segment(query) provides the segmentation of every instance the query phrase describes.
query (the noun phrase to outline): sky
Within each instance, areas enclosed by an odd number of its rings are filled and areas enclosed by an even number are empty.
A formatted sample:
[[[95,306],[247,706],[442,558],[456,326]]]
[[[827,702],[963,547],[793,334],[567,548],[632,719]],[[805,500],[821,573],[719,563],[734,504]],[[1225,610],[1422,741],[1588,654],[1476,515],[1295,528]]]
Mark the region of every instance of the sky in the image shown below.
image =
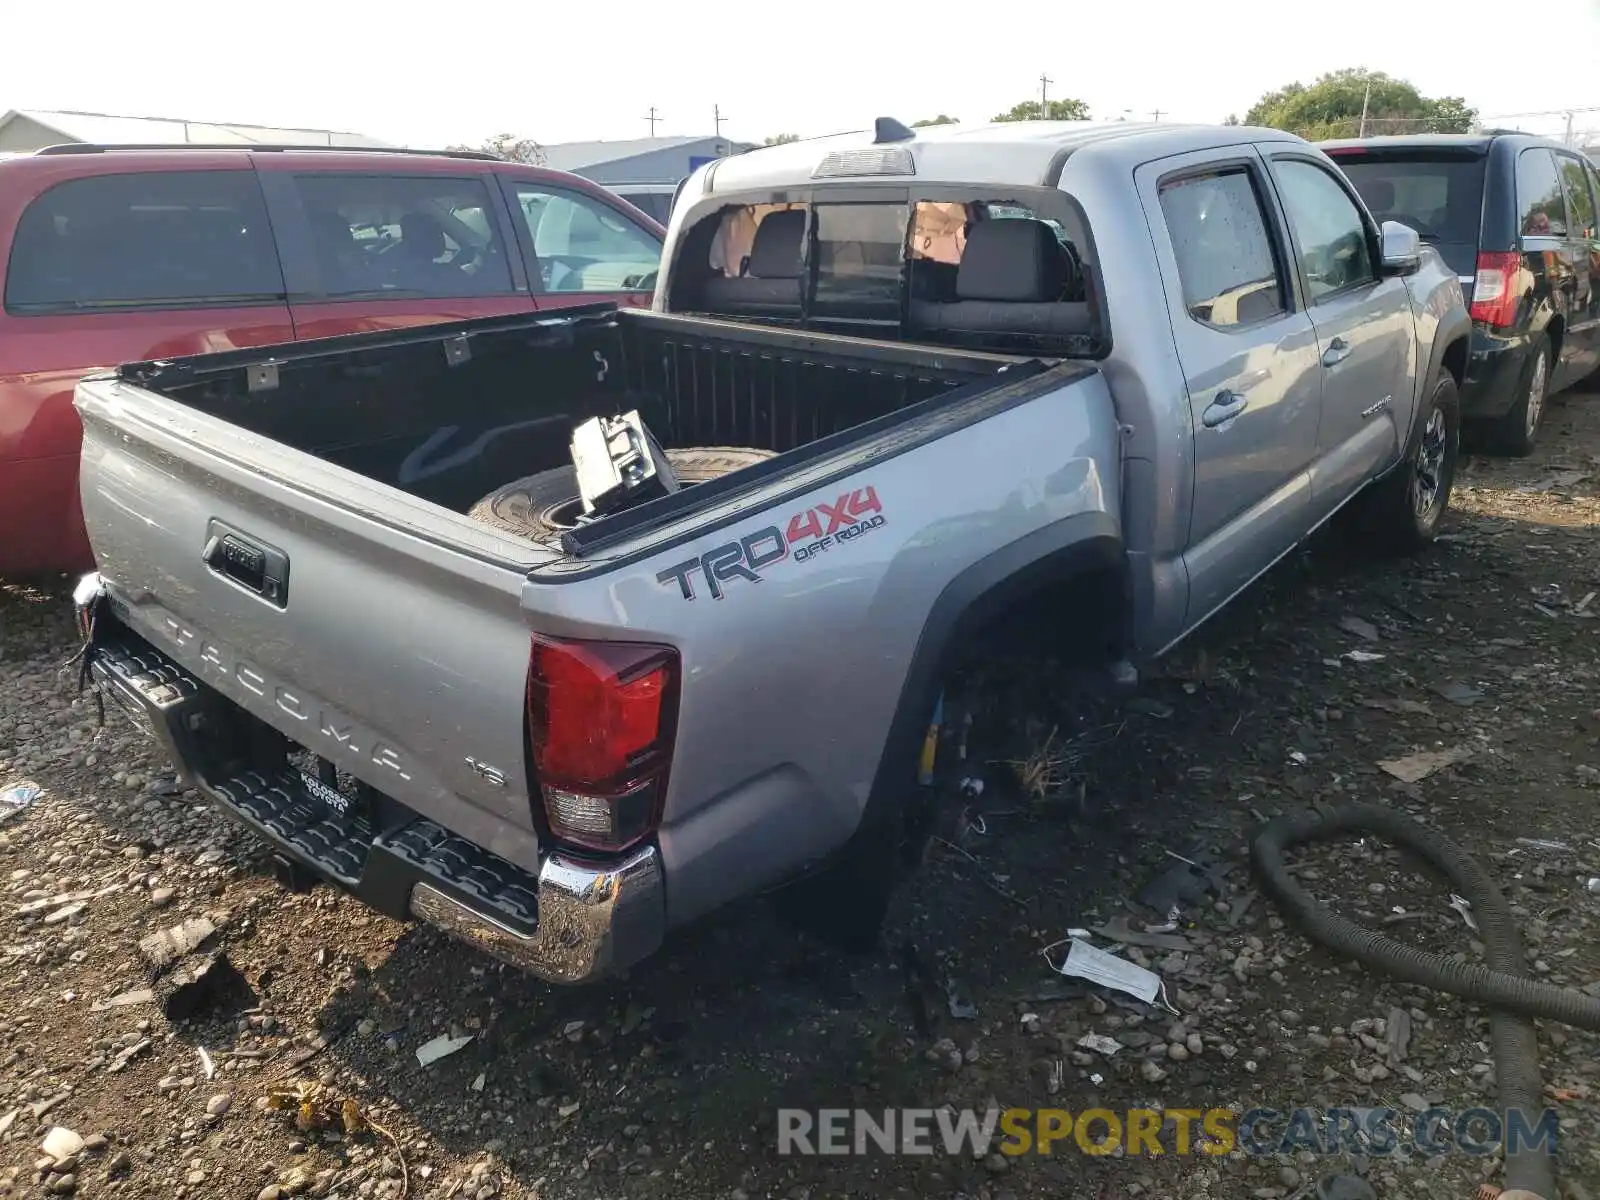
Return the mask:
[[[686,0],[478,1],[461,5],[275,0],[267,7],[181,0],[58,0],[50,4],[16,1],[6,6],[0,109],[41,108],[356,131],[399,144],[433,148],[507,132],[545,142],[646,137],[654,105],[657,135],[710,134],[716,105],[726,116],[723,135],[749,141],[787,132],[808,136],[868,127],[876,115],[911,121],[946,113],[972,124],[1039,94],[1041,73],[1050,77],[1049,96],[1083,98],[1094,117],[1215,122],[1244,111],[1267,90],[1343,67],[1366,67],[1410,80],[1428,96],[1459,95],[1486,117],[1583,107],[1575,127],[1600,132],[1600,0],[1547,0],[1540,23],[1553,33],[1549,47],[1537,46],[1513,7],[1497,0],[1336,0],[1330,4],[1251,0],[991,6],[782,0],[771,5]],[[1560,134],[1564,117],[1513,122]],[[56,38],[68,38],[61,54],[47,51]]]

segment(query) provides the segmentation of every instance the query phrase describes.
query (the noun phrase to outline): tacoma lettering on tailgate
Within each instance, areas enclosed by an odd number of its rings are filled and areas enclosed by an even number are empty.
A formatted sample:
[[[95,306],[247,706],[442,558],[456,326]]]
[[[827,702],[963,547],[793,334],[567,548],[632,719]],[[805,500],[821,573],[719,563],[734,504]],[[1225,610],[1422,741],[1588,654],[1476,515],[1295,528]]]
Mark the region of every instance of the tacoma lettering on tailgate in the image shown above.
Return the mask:
[[[168,638],[194,662],[202,675],[208,674],[271,703],[278,712],[298,723],[288,735],[302,745],[333,757],[358,756],[406,781],[412,779],[401,754],[354,721],[303,692],[278,683],[259,668],[167,614],[162,614],[161,626]]]
[[[684,600],[696,600],[696,573],[703,579],[707,592],[717,601],[724,597],[725,585],[739,578],[759,584],[762,570],[792,556],[796,562],[804,562],[833,547],[881,527],[887,522],[874,486],[869,485],[840,495],[832,504],[821,504],[790,517],[784,530],[775,525],[764,528],[658,572],[657,580],[664,585],[676,584]]]

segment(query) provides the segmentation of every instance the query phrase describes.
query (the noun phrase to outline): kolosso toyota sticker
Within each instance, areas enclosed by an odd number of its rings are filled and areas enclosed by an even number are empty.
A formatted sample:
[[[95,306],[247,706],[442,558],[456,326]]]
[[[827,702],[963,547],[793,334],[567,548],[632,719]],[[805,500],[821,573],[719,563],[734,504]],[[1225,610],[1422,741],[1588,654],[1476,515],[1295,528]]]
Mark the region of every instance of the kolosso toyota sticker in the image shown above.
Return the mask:
[[[797,562],[805,562],[833,547],[885,526],[886,520],[875,488],[871,485],[841,494],[833,504],[821,504],[791,516],[785,529],[773,524],[658,572],[657,580],[665,586],[676,585],[684,600],[696,600],[697,579],[713,599],[722,600],[726,585],[736,579],[760,583],[763,571],[790,557]]]

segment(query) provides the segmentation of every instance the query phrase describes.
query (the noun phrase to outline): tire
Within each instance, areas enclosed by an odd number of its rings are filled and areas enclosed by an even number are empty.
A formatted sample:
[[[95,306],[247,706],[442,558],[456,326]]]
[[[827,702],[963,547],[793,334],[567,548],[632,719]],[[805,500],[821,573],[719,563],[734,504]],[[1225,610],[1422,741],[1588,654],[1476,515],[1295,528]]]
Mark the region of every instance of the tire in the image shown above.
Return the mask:
[[[1425,400],[1427,411],[1421,416],[1401,462],[1387,476],[1375,482],[1352,506],[1356,521],[1351,524],[1366,545],[1376,545],[1388,553],[1412,554],[1432,545],[1448,505],[1460,451],[1460,404],[1458,388],[1452,376],[1442,372]]]
[[[471,507],[468,517],[521,537],[537,540],[554,537],[573,528],[580,505],[575,469],[567,466],[528,476],[509,483],[484,497]],[[773,457],[773,451],[743,447],[698,447],[665,451],[680,484],[689,485],[710,481]]]
[[[1492,453],[1515,457],[1526,457],[1534,448],[1537,432],[1546,405],[1551,367],[1551,344],[1547,335],[1541,333],[1532,345],[1527,365],[1519,381],[1517,399],[1507,414],[1483,428],[1483,438],[1486,448]]]

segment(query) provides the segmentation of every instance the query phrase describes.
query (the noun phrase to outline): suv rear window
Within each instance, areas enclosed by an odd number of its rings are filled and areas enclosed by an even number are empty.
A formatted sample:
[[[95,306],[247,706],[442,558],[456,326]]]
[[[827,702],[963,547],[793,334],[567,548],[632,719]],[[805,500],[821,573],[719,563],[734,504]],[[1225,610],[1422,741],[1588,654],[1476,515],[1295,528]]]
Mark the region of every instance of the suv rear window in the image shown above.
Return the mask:
[[[1373,155],[1358,152],[1333,156],[1378,221],[1393,220],[1413,227],[1419,234],[1440,242],[1476,245],[1479,241],[1483,201],[1484,161],[1481,157]]]
[[[269,303],[283,300],[284,282],[259,186],[252,171],[192,171],[93,176],[60,183],[34,200],[19,220],[6,278],[5,305],[12,312],[75,310],[103,307],[176,307],[192,305]]]

